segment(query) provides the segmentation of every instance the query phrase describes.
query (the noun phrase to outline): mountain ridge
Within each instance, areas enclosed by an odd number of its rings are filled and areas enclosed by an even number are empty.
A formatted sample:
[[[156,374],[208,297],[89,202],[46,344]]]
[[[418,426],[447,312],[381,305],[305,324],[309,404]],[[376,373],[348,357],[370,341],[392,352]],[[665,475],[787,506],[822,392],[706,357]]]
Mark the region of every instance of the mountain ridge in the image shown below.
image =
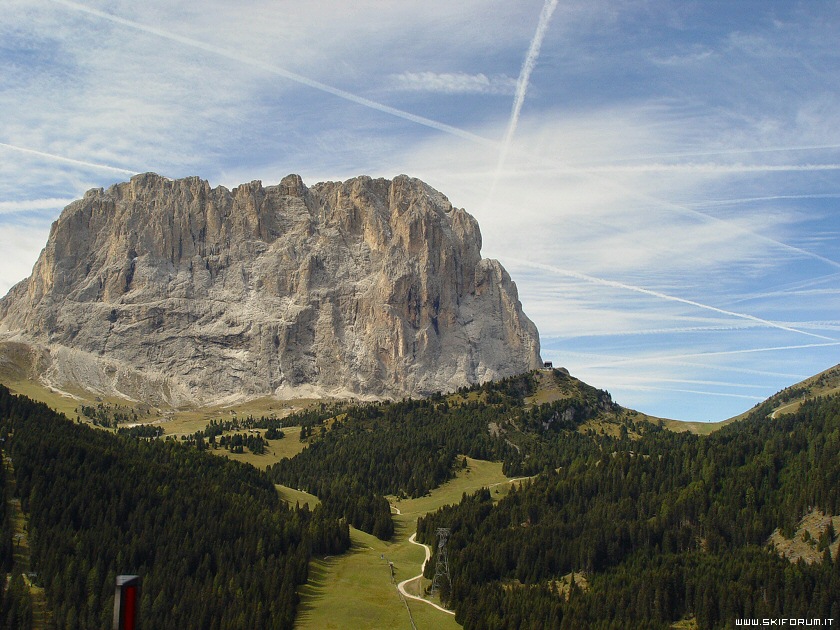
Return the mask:
[[[14,286],[0,302],[0,332],[4,340],[29,343],[42,358],[44,381],[58,389],[79,385],[98,393],[176,405],[228,401],[270,394],[282,398],[306,396],[394,397],[425,394],[510,375],[540,366],[538,332],[521,308],[515,284],[498,261],[481,258],[479,223],[463,209],[454,208],[445,196],[419,180],[402,175],[390,180],[359,177],[343,182],[322,182],[308,188],[298,175],[289,175],[272,187],[256,181],[228,190],[195,177],[173,180],[147,172],[106,190],[93,189],[63,210],[29,279]]]

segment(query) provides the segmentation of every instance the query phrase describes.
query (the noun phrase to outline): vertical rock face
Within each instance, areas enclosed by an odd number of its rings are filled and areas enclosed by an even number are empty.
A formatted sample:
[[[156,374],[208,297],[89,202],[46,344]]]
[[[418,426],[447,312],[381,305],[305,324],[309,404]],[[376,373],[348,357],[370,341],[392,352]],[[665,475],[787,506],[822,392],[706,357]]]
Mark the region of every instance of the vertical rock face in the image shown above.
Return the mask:
[[[0,303],[0,331],[6,339],[25,340],[48,351],[44,378],[59,387],[72,383],[95,391],[173,403],[208,403],[239,396],[349,395],[384,397],[420,395],[517,373],[540,366],[538,330],[522,311],[514,284],[499,262],[480,258],[481,237],[476,220],[422,181],[401,175],[391,181],[364,177],[306,187],[298,176],[290,175],[274,187],[251,181],[230,191],[197,178],[173,180],[146,173],[109,189],[94,189],[62,211],[30,278],[16,285]]]

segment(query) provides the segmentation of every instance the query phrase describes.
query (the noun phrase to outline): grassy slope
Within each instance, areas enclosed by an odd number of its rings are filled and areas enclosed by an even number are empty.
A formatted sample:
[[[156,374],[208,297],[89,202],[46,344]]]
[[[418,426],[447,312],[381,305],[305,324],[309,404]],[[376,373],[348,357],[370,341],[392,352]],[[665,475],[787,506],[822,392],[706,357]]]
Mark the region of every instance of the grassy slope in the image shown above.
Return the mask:
[[[42,402],[74,419],[77,415],[76,408],[81,404],[95,404],[99,401],[129,407],[136,405],[134,401],[100,396],[80,390],[61,392],[45,387],[36,378],[35,357],[21,344],[2,342],[0,346],[0,382],[9,387],[12,391]],[[267,398],[261,398],[237,404],[193,409],[154,409],[146,422],[161,424],[167,435],[181,436],[203,429],[211,419],[228,420],[237,414],[243,417],[249,415],[259,416],[275,414],[279,418],[298,410],[304,409],[320,401],[306,399],[283,401]],[[806,398],[840,392],[840,364],[788,388],[771,397],[770,401],[777,401],[773,414],[794,412]],[[688,431],[696,434],[707,435],[730,423],[746,416],[751,410],[717,423],[693,422],[659,418],[626,408],[623,412],[634,420],[661,423],[667,429],[678,432]],[[555,386],[548,371],[539,371],[537,375],[539,388],[529,402],[533,404],[543,404],[574,395]],[[619,423],[605,417],[582,424],[581,431],[592,429],[609,434],[617,433]],[[285,456],[294,456],[297,451],[254,459],[237,457],[262,468]],[[806,389],[805,393],[783,400],[785,393],[796,388]],[[469,398],[476,398],[476,394],[472,393]]]
[[[602,433],[616,437],[619,435],[622,421],[628,419],[634,422],[662,423],[669,429],[671,422],[677,426],[692,424],[702,425],[704,423],[684,423],[660,418],[622,407],[617,416],[612,413],[602,413],[598,416],[581,424],[579,431],[584,433],[590,429],[598,433]],[[585,385],[573,376],[571,381],[562,386],[554,379],[550,370],[541,370],[536,373],[537,383],[537,390],[534,395],[526,399],[526,404],[533,405],[546,404],[560,400],[579,397],[582,395],[578,388]]]
[[[837,365],[818,374],[786,388],[768,398],[766,402],[771,404],[771,418],[781,414],[796,412],[805,400],[840,393],[840,365]],[[753,409],[747,411],[721,423],[724,424],[741,419],[747,416]]]
[[[353,549],[347,554],[314,561],[309,582],[301,592],[302,601],[296,626],[305,629],[364,627],[369,628],[411,628],[408,614],[391,579],[388,561],[395,563],[395,583],[416,576],[424,559],[424,549],[407,541],[416,529],[416,518],[449,503],[458,503],[465,492],[470,493],[484,486],[493,488],[494,498],[504,496],[511,485],[501,471],[501,464],[468,458],[468,469],[458,471],[457,477],[423,497],[399,501],[391,497],[392,505],[402,513],[394,516],[396,532],[391,541],[385,542],[352,528]],[[417,628],[459,628],[452,616],[410,599],[408,605]],[[281,496],[290,501],[304,494],[281,487]]]
[[[312,510],[316,505],[320,504],[320,500],[316,496],[303,491],[278,484],[275,484],[275,486],[282,500],[283,500],[291,505],[298,503],[302,506],[307,503]]]
[[[804,401],[820,396],[825,396],[840,393],[840,364],[782,390],[768,399],[771,404],[771,417],[786,413],[795,413]],[[679,432],[688,431],[696,434],[707,435],[735,421],[743,419],[756,407],[723,421],[710,423],[673,420],[667,419],[663,421],[663,426],[672,431]]]

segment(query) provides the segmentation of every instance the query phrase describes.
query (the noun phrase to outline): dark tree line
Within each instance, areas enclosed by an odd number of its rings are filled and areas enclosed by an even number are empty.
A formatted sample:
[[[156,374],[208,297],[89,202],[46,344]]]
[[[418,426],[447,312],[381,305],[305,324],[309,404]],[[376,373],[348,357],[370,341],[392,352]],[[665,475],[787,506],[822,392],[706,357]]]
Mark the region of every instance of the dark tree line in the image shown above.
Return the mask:
[[[149,411],[147,407],[141,410],[117,404],[104,403],[100,402],[95,405],[81,405],[76,411],[90,419],[95,425],[107,428],[117,428],[119,424],[134,422],[137,423],[141,416],[148,415]]]
[[[181,436],[182,441],[201,450],[220,447],[235,453],[243,453],[246,448],[251,452],[258,455],[265,453],[270,440],[283,439],[285,435],[281,428],[283,424],[282,420],[271,417],[264,417],[256,418],[249,416],[242,420],[236,418],[226,421],[211,420],[205,428],[190,435]],[[247,432],[225,435],[225,433],[247,428]],[[265,434],[261,435],[255,430],[259,428],[266,429]]]
[[[139,620],[143,628],[291,628],[295,617],[298,586],[306,581],[311,555],[340,553],[350,547],[347,522],[326,516],[322,509],[290,508],[280,501],[271,480],[255,468],[206,454],[173,441],[135,440],[77,425],[39,403],[12,395],[0,386],[0,432],[15,466],[16,483],[23,509],[29,516],[32,566],[45,590],[56,627],[71,629],[111,628],[115,575],[132,572],[142,577]]]
[[[164,432],[163,428],[159,426],[149,425],[136,425],[131,427],[121,427],[117,429],[117,434],[135,438],[154,439],[163,436]]]
[[[285,426],[291,426],[290,422],[283,418],[278,418],[271,416],[264,416],[256,417],[249,415],[244,418],[235,417],[229,420],[219,420],[211,419],[204,430],[197,432],[196,435],[200,434],[206,438],[210,438],[234,431],[257,429],[266,429],[274,431],[278,431]]]
[[[11,489],[7,482],[7,472],[2,457],[0,457],[0,512],[0,627],[12,630],[28,630],[32,627],[33,611],[33,606],[28,588],[20,571],[14,565],[14,525],[12,519],[12,511],[7,503],[11,496]]]
[[[246,448],[251,452],[258,455],[266,452],[267,440],[258,434],[249,433],[241,434],[237,433],[229,436],[223,436],[218,440],[218,444],[221,448],[225,448],[235,453],[243,453]],[[215,444],[215,438],[211,438],[211,444]]]

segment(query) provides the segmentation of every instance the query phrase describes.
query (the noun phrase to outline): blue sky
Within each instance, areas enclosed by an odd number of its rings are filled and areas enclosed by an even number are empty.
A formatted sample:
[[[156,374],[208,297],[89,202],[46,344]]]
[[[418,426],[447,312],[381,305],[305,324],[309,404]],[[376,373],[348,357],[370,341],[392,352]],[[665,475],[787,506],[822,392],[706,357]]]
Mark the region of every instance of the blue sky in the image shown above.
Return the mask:
[[[173,177],[197,175],[228,188],[257,178],[270,185],[293,172],[310,184],[365,174],[390,178],[402,172],[425,180],[479,219],[484,239],[483,254],[501,260],[517,283],[524,308],[541,332],[543,356],[597,387],[609,389],[619,403],[656,415],[692,420],[719,420],[741,412],[779,389],[840,363],[840,3],[804,1],[643,1],[285,2],[261,0],[230,2],[4,0],[0,52],[0,294],[28,275],[61,208],[89,188],[109,185],[146,170]]]

